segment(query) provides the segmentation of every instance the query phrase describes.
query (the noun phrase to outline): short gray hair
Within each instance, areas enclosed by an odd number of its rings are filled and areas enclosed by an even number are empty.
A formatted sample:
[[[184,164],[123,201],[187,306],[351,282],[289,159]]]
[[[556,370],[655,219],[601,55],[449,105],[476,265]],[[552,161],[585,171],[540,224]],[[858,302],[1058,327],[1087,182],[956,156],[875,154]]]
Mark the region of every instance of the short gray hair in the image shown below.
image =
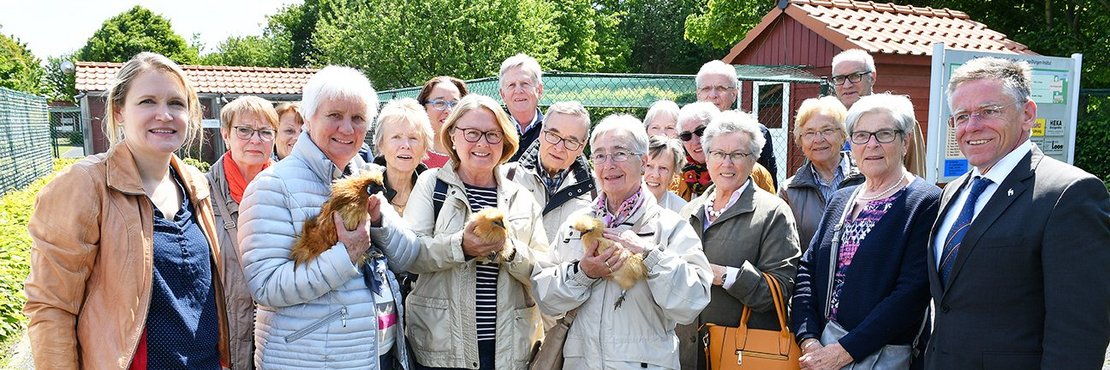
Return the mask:
[[[499,80],[503,78],[505,74],[510,68],[519,67],[533,75],[533,83],[538,86],[542,85],[542,70],[538,62],[533,58],[523,53],[519,53],[508,58],[501,64],[498,76]]]
[[[648,149],[648,138],[644,125],[636,117],[626,114],[615,114],[606,117],[600,121],[591,134],[589,142],[591,148],[596,148],[595,142],[598,137],[605,133],[612,131],[626,134],[631,140],[629,149],[639,155],[646,154]]]
[[[384,126],[395,126],[401,123],[406,123],[412,126],[422,137],[426,149],[433,149],[433,140],[434,134],[426,112],[423,107],[417,100],[410,98],[389,100],[382,109],[376,122],[373,137],[373,142],[376,148],[381,148],[384,137]]]
[[[715,117],[721,113],[719,109],[711,102],[704,101],[685,105],[679,112],[677,123],[680,126],[685,120],[696,119],[702,124],[707,124],[712,121]],[[679,127],[677,131],[682,131],[681,127]]]
[[[367,106],[366,122],[372,122],[377,114],[378,102],[377,94],[370,81],[360,72],[350,67],[334,66],[328,66],[316,72],[304,87],[301,103],[302,116],[306,121],[310,121],[318,108],[321,102],[339,99],[359,99]]]
[[[591,122],[589,113],[581,103],[577,101],[560,101],[562,102],[557,102],[548,107],[548,109],[545,114],[545,119],[555,114],[561,114],[581,118],[586,130],[586,137],[589,137]]]
[[[950,110],[952,103],[952,95],[961,84],[977,80],[987,79],[996,80],[1002,83],[1005,93],[1014,99],[1016,105],[1020,105],[1030,100],[1032,75],[1030,64],[1025,61],[1014,61],[991,57],[984,57],[971,60],[956,69],[951,76],[947,88],[947,97]]]
[[[696,87],[700,87],[701,80],[704,75],[713,74],[723,74],[733,82],[733,87],[737,86],[739,81],[734,67],[720,60],[714,60],[704,63],[695,77],[695,83]]]
[[[702,146],[707,153],[713,148],[709,145],[716,137],[737,132],[743,132],[749,136],[750,151],[754,158],[758,160],[766,141],[759,128],[760,124],[751,114],[733,110],[720,113],[710,122],[701,138],[701,142]]]
[[[831,68],[835,69],[840,63],[848,61],[855,61],[864,64],[868,71],[875,72],[876,70],[874,59],[869,53],[861,49],[848,49],[837,54],[833,59]]]
[[[902,131],[903,140],[908,135],[912,135],[913,131],[913,125],[917,124],[915,117],[914,108],[908,96],[904,95],[896,95],[888,93],[880,93],[862,97],[848,110],[848,114],[846,120],[846,127],[850,136],[854,131],[854,127],[862,116],[869,113],[887,113],[892,119],[898,130]]]
[[[661,114],[669,115],[676,118],[676,125],[680,109],[678,105],[674,101],[668,100],[659,100],[651,105],[644,118],[644,124],[647,125],[657,116]]]
[[[648,152],[649,158],[654,158],[659,156],[665,152],[670,152],[673,156],[673,161],[672,168],[677,172],[681,172],[681,168],[686,165],[685,152],[683,146],[678,140],[663,136],[656,135],[649,138]]]

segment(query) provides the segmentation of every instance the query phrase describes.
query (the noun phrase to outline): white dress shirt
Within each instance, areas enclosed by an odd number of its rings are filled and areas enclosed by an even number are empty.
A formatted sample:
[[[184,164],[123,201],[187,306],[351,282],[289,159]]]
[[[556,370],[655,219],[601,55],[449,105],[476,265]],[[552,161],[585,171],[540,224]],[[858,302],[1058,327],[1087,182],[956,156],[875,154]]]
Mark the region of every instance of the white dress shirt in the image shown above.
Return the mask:
[[[970,185],[975,177],[982,176],[992,181],[990,183],[976,201],[972,218],[972,223],[1002,183],[1009,175],[1025,155],[1032,151],[1033,145],[1028,139],[1002,158],[984,175],[978,167],[973,168],[971,175],[965,182],[964,187],[959,191],[959,195],[951,202],[947,213],[942,215],[943,219],[938,228],[933,241],[933,246],[936,263],[938,267],[940,262],[947,236],[969,195]]]

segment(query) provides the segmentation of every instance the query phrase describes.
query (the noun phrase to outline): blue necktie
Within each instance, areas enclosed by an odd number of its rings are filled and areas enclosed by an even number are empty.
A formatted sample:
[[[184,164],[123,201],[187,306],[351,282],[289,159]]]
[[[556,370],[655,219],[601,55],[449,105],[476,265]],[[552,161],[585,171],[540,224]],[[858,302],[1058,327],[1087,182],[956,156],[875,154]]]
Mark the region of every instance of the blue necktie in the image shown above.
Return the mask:
[[[947,236],[942,253],[940,265],[940,277],[943,283],[947,283],[948,277],[954,265],[959,248],[963,238],[967,232],[973,217],[976,203],[981,194],[992,181],[983,177],[975,177],[972,184],[969,195],[964,203],[958,216],[952,226]]]

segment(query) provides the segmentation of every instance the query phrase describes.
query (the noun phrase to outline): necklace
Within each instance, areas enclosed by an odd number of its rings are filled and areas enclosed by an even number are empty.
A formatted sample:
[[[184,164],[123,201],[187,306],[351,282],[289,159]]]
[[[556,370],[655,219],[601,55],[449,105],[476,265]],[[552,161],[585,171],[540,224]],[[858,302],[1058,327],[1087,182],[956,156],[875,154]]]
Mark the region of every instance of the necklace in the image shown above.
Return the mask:
[[[899,187],[902,183],[904,179],[904,176],[891,186],[879,193],[872,196],[865,196],[861,193],[857,198],[861,200],[872,200],[879,199],[893,190]]]
[[[709,200],[706,205],[706,210],[711,219],[715,220],[721,216],[725,210],[724,208],[720,210],[716,210],[713,205],[714,201]],[[709,197],[706,199],[713,199],[716,195],[716,191]],[[727,203],[726,206],[727,208]]]

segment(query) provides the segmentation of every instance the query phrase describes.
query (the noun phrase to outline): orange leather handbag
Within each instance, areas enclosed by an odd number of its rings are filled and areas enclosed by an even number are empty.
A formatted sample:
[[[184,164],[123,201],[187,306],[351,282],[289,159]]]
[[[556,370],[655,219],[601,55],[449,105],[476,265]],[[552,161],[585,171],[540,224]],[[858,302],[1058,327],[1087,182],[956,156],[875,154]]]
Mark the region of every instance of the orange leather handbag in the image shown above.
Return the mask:
[[[794,370],[798,370],[801,352],[786,322],[786,304],[779,284],[773,276],[763,273],[764,278],[770,287],[780,327],[779,331],[748,328],[748,323],[751,313],[751,308],[744,306],[739,328],[706,323],[706,353],[710,369],[716,370],[725,369]]]

